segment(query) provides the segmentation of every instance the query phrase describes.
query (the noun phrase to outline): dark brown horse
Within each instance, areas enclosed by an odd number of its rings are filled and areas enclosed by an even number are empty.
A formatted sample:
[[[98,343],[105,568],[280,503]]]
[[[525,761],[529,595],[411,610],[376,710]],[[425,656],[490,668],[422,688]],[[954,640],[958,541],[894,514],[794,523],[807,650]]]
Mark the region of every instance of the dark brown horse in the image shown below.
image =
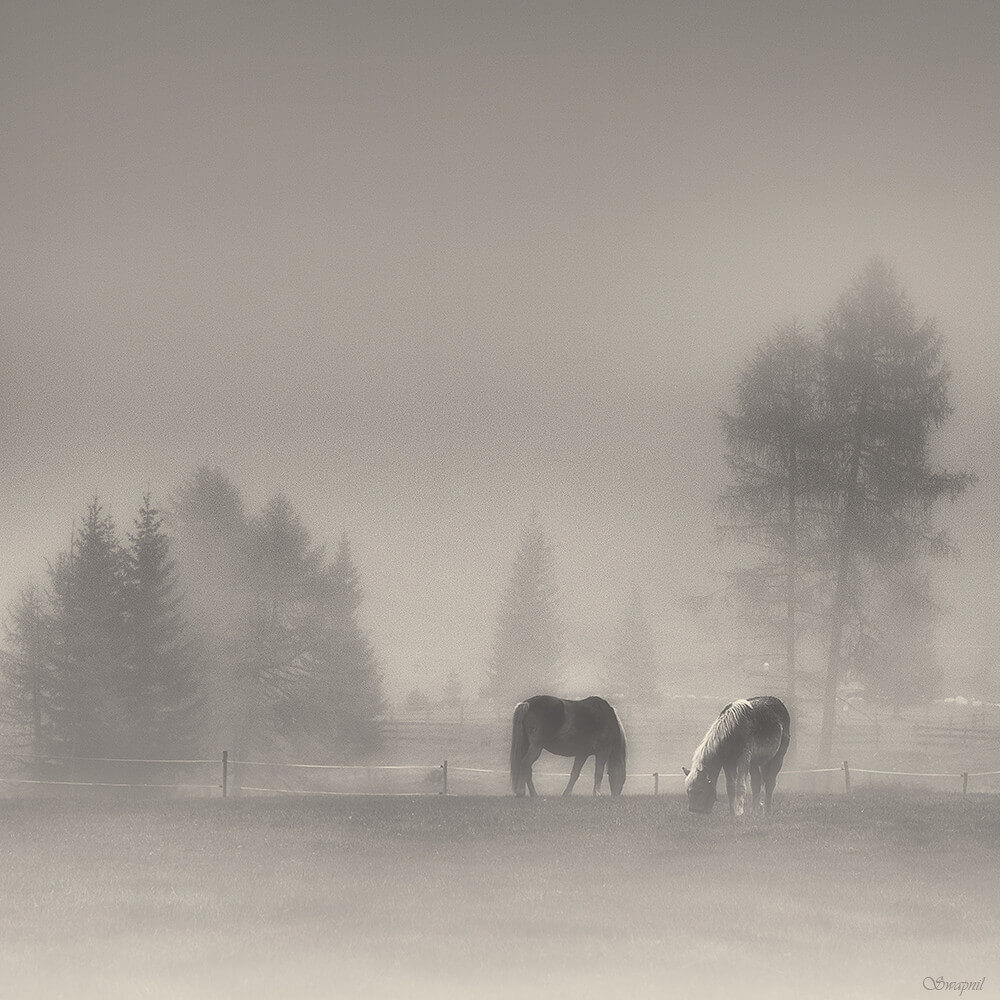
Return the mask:
[[[725,772],[731,816],[741,816],[745,810],[748,779],[751,786],[750,809],[755,812],[760,807],[770,815],[773,790],[789,744],[790,734],[790,718],[786,707],[777,697],[760,696],[736,701],[725,706],[694,753],[690,770],[683,768],[690,811],[709,814],[715,803],[717,794],[716,785],[720,769]],[[762,785],[765,796],[763,804],[759,800]]]
[[[598,696],[576,701],[539,694],[516,705],[513,716],[510,759],[511,784],[515,795],[524,796],[526,787],[531,796],[537,795],[532,780],[532,766],[543,750],[562,756],[575,758],[568,784],[562,795],[570,795],[588,756],[595,756],[594,795],[598,795],[606,766],[612,796],[620,795],[626,779],[626,742],[623,728],[616,712],[608,702]]]

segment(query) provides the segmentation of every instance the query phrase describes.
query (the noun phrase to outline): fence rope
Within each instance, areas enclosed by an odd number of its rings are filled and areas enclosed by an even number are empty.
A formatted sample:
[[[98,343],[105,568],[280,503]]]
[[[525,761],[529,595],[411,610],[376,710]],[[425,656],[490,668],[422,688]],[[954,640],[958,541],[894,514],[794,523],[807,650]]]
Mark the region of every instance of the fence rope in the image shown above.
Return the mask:
[[[302,795],[331,796],[357,796],[386,797],[384,793],[370,792],[294,789],[250,786],[240,786],[240,791],[248,791]],[[434,796],[441,797],[439,792],[400,792],[393,793],[391,797],[429,797]]]
[[[385,765],[363,764],[339,765],[300,763],[290,763],[274,761],[248,761],[237,759],[229,759],[229,766],[239,765],[250,766],[266,766],[331,770],[430,770],[442,768],[442,763],[420,765]]]
[[[218,764],[218,758],[189,759],[158,759],[84,756],[58,755],[46,755],[22,753],[1,753],[0,757],[16,760],[33,760],[56,761],[128,763],[161,764]]]
[[[794,775],[842,772],[842,767],[831,767],[829,768],[801,769],[786,770],[785,768],[779,773],[785,775]]]
[[[962,776],[962,772],[939,772],[935,773],[927,772],[904,772],[857,768],[852,766],[850,770],[852,774],[871,774],[903,776],[924,777],[945,777],[954,778]]]
[[[508,776],[507,768],[488,768],[443,764],[330,764],[274,761],[251,761],[230,759],[227,766],[278,767],[313,770],[366,772],[385,771],[438,772],[446,768],[453,774],[486,774]],[[86,781],[42,778],[21,778],[0,776],[0,782],[10,784],[88,787],[201,789],[215,789],[223,786],[215,783],[193,783]],[[180,765],[219,765],[219,758],[169,758],[76,757],[65,755],[47,755],[0,753],[0,757],[8,759],[96,763]],[[1000,770],[968,772],[911,772],[864,768],[851,768],[851,773],[900,777],[963,779],[998,776]],[[309,795],[380,795],[385,793],[370,791],[356,791],[297,789],[240,785],[241,790],[267,793]],[[683,781],[684,775],[671,770],[662,772],[636,772],[628,775],[633,779],[655,779],[658,788],[660,780]],[[844,773],[843,766],[784,770],[785,776]],[[534,777],[569,778],[569,772],[537,771]],[[436,793],[420,791],[390,793],[396,795],[411,795],[422,796]]]
[[[11,784],[33,784],[96,787],[121,787],[180,788],[219,789],[219,784],[162,783],[118,782],[86,781],[73,781],[49,779],[23,779],[4,777],[0,777],[0,782]]]

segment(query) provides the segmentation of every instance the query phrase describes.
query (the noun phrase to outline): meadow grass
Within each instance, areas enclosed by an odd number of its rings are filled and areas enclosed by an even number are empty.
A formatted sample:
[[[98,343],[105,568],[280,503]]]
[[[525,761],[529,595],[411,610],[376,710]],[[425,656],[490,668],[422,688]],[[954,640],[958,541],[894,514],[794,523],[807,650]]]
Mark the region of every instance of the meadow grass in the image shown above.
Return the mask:
[[[1000,995],[1000,964],[994,954],[1000,937],[1000,798],[872,789],[853,796],[785,794],[771,821],[731,822],[721,806],[711,818],[689,814],[680,796],[517,800],[512,798],[416,797],[270,798],[188,801],[3,800],[0,827],[6,857],[0,876],[0,997],[55,997],[563,997],[772,996],[925,997],[924,978],[988,979],[980,996]]]

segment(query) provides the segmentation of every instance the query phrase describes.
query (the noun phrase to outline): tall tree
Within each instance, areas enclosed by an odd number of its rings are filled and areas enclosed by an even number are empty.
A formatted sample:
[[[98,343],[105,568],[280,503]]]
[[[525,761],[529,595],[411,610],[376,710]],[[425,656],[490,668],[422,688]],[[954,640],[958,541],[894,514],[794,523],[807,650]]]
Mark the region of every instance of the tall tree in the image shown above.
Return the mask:
[[[26,744],[35,756],[47,753],[51,722],[50,712],[51,682],[47,635],[46,609],[43,592],[35,583],[29,582],[21,591],[16,602],[10,607],[6,621],[7,651],[4,657],[4,718],[12,730],[19,745]]]
[[[661,699],[657,664],[654,643],[640,588],[636,585],[632,591],[620,618],[614,637],[614,650],[607,662],[608,683],[612,692],[623,697],[625,703],[631,706],[659,704]]]
[[[788,698],[795,701],[799,635],[804,617],[811,621],[816,612],[819,557],[816,544],[815,495],[823,480],[823,443],[819,425],[820,357],[817,345],[795,324],[780,330],[763,345],[738,377],[736,405],[732,413],[721,413],[726,443],[727,483],[719,499],[722,539],[747,547],[755,555],[730,578],[730,594],[758,628],[762,626],[770,642],[771,634],[784,646]]]
[[[969,474],[948,472],[931,464],[930,436],[952,413],[948,398],[949,370],[943,358],[943,341],[931,321],[917,322],[912,304],[888,267],[881,260],[872,260],[823,322],[825,415],[830,457],[829,534],[834,574],[820,750],[821,760],[830,758],[838,687],[842,673],[846,638],[856,626],[866,601],[864,583],[868,571],[883,576],[922,557],[943,555],[953,548],[945,532],[934,528],[933,515],[941,499],[958,497],[973,478]]]
[[[486,694],[499,706],[510,705],[532,694],[554,689],[558,680],[558,670],[564,647],[564,634],[559,615],[558,589],[552,551],[537,515],[533,515],[522,531],[509,582],[501,594],[498,621],[487,671]]]
[[[135,752],[157,755],[195,752],[204,742],[203,723],[204,698],[200,685],[198,652],[182,610],[183,600],[175,563],[171,557],[171,542],[165,531],[162,516],[147,493],[136,518],[127,556],[128,620],[131,643],[127,686],[125,690],[127,716],[132,733]]]
[[[239,490],[219,467],[200,466],[179,489],[164,520],[174,541],[179,573],[186,599],[186,612],[199,643],[206,668],[202,681],[206,699],[206,731],[215,744],[233,748],[239,727],[238,670],[237,650],[244,645],[250,598],[248,562],[249,528],[245,505]]]
[[[247,564],[251,590],[246,626],[238,657],[237,689],[238,727],[234,747],[238,756],[284,749],[296,721],[288,716],[287,707],[303,677],[309,674],[308,660],[315,635],[315,606],[318,593],[322,552],[312,546],[308,532],[286,498],[279,495],[272,499],[250,525]]]
[[[939,693],[941,677],[934,641],[934,632],[940,609],[932,598],[929,575],[916,564],[904,564],[891,580],[891,586],[878,588],[869,601],[869,607],[860,618],[853,659],[854,668],[865,680],[870,690],[888,703],[896,714],[907,704],[925,704]]]
[[[348,539],[344,535],[332,563],[325,574],[319,612],[319,631],[313,677],[313,688],[322,704],[329,706],[333,734],[339,748],[354,757],[369,755],[380,748],[384,738],[382,724],[387,708],[383,692],[380,664],[373,641],[360,620],[364,597],[359,572]]]
[[[127,724],[124,695],[127,685],[129,641],[126,595],[126,558],[112,518],[95,498],[89,507],[67,553],[58,559],[50,570],[51,635],[53,643],[53,693],[52,704],[54,747],[75,756],[121,755]]]

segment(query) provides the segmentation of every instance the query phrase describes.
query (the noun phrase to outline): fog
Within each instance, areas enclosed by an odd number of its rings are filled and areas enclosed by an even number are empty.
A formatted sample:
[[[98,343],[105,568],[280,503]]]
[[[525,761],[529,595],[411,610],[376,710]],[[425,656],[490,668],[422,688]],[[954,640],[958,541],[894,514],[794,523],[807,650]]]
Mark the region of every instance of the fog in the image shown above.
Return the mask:
[[[366,613],[393,695],[405,690],[417,665],[432,680],[455,668],[473,689],[480,681],[501,590],[526,516],[537,507],[552,537],[573,655],[604,650],[627,588],[641,585],[662,655],[683,658],[690,642],[683,597],[715,588],[727,557],[715,547],[712,505],[720,485],[722,442],[715,412],[728,403],[738,366],[774,327],[795,317],[812,327],[873,254],[885,256],[923,316],[934,316],[947,341],[955,416],[936,444],[942,462],[977,470],[983,482],[945,516],[966,555],[938,572],[938,590],[953,610],[940,627],[941,663],[952,678],[964,677],[993,599],[999,420],[991,406],[1000,302],[995,108],[1000,104],[999,11],[986,4],[550,4],[112,3],[85,5],[31,2],[4,4],[0,37],[4,269],[3,279],[1,598],[5,605],[67,540],[72,519],[97,494],[126,527],[146,488],[165,500],[197,464],[220,464],[254,504],[283,491],[319,540],[350,534],[367,594]]]

